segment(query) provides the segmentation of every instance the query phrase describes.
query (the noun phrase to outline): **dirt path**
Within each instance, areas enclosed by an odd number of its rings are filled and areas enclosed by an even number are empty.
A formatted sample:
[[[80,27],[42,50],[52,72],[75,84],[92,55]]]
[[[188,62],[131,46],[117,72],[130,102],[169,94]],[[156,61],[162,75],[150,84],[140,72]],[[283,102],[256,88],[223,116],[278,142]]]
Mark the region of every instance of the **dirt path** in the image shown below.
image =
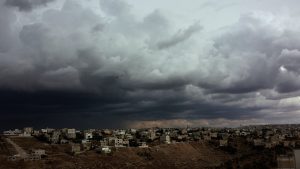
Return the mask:
[[[21,158],[26,158],[28,155],[25,150],[18,145],[9,138],[6,138],[7,142],[11,144],[15,149],[18,154],[18,156],[19,154]]]

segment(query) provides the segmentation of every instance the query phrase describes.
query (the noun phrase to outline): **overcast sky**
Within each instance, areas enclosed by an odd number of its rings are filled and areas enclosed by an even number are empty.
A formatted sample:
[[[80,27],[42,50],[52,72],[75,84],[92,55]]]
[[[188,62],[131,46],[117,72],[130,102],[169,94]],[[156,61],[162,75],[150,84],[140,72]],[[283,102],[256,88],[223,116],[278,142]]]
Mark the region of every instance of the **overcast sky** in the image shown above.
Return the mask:
[[[153,0],[149,1],[131,0],[0,0],[0,127],[5,129],[25,126],[44,127],[109,128],[126,127],[149,127],[220,126],[228,127],[251,124],[288,123],[299,123],[300,116],[300,0],[222,0],[188,0],[184,1],[174,0]]]

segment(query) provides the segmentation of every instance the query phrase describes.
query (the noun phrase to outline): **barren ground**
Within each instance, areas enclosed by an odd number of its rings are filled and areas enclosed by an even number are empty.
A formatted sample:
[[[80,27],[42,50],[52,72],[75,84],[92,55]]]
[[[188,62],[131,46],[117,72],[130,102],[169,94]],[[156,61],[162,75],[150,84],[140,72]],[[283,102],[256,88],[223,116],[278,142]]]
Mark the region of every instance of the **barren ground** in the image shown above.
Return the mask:
[[[234,156],[213,146],[206,143],[193,142],[191,143],[179,143],[167,145],[160,145],[145,149],[137,148],[120,148],[114,151],[112,155],[97,154],[96,152],[92,150],[79,155],[73,156],[67,153],[70,148],[70,145],[52,145],[38,141],[34,138],[21,138],[16,137],[10,139],[12,140],[26,151],[28,152],[32,149],[45,149],[48,156],[40,161],[25,161],[21,160],[16,162],[11,162],[7,161],[7,156],[16,153],[11,145],[10,145],[4,141],[0,148],[0,169],[100,169],[98,168],[105,169],[151,169],[155,168],[164,169],[188,169],[199,168],[197,169],[206,168],[215,168],[234,158]]]

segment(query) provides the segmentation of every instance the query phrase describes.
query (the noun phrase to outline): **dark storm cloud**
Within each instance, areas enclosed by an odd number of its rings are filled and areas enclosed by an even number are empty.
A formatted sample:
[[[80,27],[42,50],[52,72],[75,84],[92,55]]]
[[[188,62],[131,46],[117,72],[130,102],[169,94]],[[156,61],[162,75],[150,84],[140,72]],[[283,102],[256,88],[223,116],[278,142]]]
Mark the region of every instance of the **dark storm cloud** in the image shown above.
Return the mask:
[[[107,110],[105,109],[105,105],[113,104],[113,105],[125,102],[124,98],[117,97],[113,95],[106,95],[106,96],[93,93],[78,91],[52,91],[39,91],[33,92],[9,90],[1,90],[0,93],[1,97],[0,101],[1,109],[1,114],[5,115],[1,120],[1,127],[9,128],[18,127],[17,119],[21,120],[19,128],[25,125],[40,127],[45,127],[49,126],[58,127],[78,127],[82,128],[91,127],[120,127],[123,122],[117,122],[119,119],[114,119],[113,115],[108,114]]]
[[[271,89],[275,88],[278,92],[289,92],[299,90],[299,85],[297,81],[299,74],[296,69],[299,67],[298,56],[295,51],[299,49],[299,40],[291,36],[291,34],[296,35],[300,34],[300,32],[292,30],[285,30],[283,31],[274,27],[272,21],[269,23],[255,15],[243,15],[237,24],[231,27],[222,35],[215,40],[213,49],[210,54],[211,60],[215,62],[215,66],[210,71],[211,75],[199,83],[200,86],[216,92],[235,93],[243,93],[252,92],[265,89]],[[282,66],[287,67],[286,72],[282,72],[281,68]],[[217,69],[223,66],[225,70]],[[218,78],[219,83],[215,83]],[[293,51],[288,50],[293,48]]]
[[[103,16],[86,7],[73,1],[69,0],[64,3],[61,9],[51,8],[41,12],[39,19],[30,21],[20,19],[20,23],[16,24],[17,17],[24,14],[2,5],[0,12],[0,103],[1,107],[0,112],[3,116],[0,121],[3,126],[12,127],[17,123],[46,127],[44,125],[66,127],[74,126],[83,127],[120,127],[126,125],[127,121],[182,119],[205,119],[209,120],[222,119],[229,125],[231,120],[237,125],[238,120],[267,118],[271,119],[273,111],[291,110],[280,117],[288,117],[297,110],[296,101],[300,87],[299,77],[300,73],[299,68],[300,32],[292,27],[288,27],[284,22],[278,26],[276,18],[270,19],[266,18],[265,14],[248,14],[241,17],[239,21],[221,32],[212,39],[212,44],[208,43],[204,50],[200,50],[199,41],[202,37],[197,32],[204,30],[199,22],[190,26],[175,27],[161,10],[156,10],[141,19],[137,19],[132,13],[131,6],[121,0],[100,0],[100,8]],[[31,8],[42,5],[49,1],[23,1],[31,4]],[[23,11],[27,8],[18,7]]]
[[[16,17],[13,12],[6,8],[7,7],[2,6],[2,2],[0,2],[0,39],[1,39],[0,44],[0,52],[7,52],[11,47],[13,43],[13,34],[11,31],[13,22],[16,20]]]
[[[17,7],[20,11],[29,11],[36,7],[41,6],[43,6],[48,5],[46,4],[55,0],[6,0],[5,3],[5,5],[13,7]]]
[[[249,110],[230,106],[219,106],[207,104],[189,103],[191,104],[181,104],[185,100],[176,92],[172,92],[156,101],[147,97],[140,97],[134,98],[127,96],[120,97],[112,96],[105,96],[93,93],[80,92],[76,91],[45,91],[31,92],[7,90],[1,90],[0,95],[2,96],[0,100],[1,110],[0,112],[6,116],[0,119],[1,126],[6,128],[21,127],[25,125],[40,127],[78,127],[82,128],[91,127],[124,127],[124,122],[138,120],[173,119],[181,118],[190,119],[200,119],[198,118],[212,119],[217,118],[226,114],[226,118],[233,119],[247,118]],[[212,112],[209,114],[204,112]],[[151,101],[146,101],[148,98]],[[14,122],[13,125],[9,123]]]

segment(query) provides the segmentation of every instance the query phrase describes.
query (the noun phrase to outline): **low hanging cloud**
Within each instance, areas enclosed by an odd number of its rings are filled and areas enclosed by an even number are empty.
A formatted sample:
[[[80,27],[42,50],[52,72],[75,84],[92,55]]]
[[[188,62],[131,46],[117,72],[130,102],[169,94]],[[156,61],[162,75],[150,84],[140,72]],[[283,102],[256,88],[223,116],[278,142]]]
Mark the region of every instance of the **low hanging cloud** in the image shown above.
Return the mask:
[[[5,3],[5,5],[13,7],[17,7],[19,9],[17,10],[24,11],[30,11],[35,8],[41,6],[46,6],[47,4],[48,3],[53,1],[55,0],[6,0]]]
[[[240,123],[263,123],[282,122],[278,117],[289,122],[300,118],[297,111],[300,107],[295,103],[300,93],[299,70],[300,46],[299,25],[290,18],[281,18],[269,13],[255,12],[242,15],[236,23],[210,36],[208,41],[203,43],[202,34],[206,27],[199,22],[178,27],[160,10],[155,10],[139,19],[133,12],[132,6],[121,0],[103,0],[99,2],[101,14],[75,1],[69,0],[65,1],[60,8],[52,8],[49,1],[24,1],[30,8],[23,6],[21,2],[7,0],[0,8],[0,25],[0,94],[6,97],[0,98],[1,113],[3,117],[0,121],[4,126],[9,126],[23,120],[41,125],[48,125],[86,127],[124,127],[150,125],[159,124],[167,124],[171,126],[179,121],[183,124],[189,122],[195,126],[203,124],[212,125],[215,121],[222,126],[236,126]],[[21,11],[27,11],[48,4],[45,10],[39,13],[40,17],[31,17],[24,19]],[[17,6],[20,11],[13,10],[10,6]],[[128,121],[135,122],[129,126]]]
[[[181,119],[169,120],[165,120],[147,121],[143,121],[127,122],[131,129],[132,128],[151,128],[155,127],[168,128],[172,127],[175,128],[196,127],[236,127],[250,125],[260,125],[269,124],[265,121],[260,119],[237,120],[231,120],[219,118],[220,119],[211,119],[191,120]]]

